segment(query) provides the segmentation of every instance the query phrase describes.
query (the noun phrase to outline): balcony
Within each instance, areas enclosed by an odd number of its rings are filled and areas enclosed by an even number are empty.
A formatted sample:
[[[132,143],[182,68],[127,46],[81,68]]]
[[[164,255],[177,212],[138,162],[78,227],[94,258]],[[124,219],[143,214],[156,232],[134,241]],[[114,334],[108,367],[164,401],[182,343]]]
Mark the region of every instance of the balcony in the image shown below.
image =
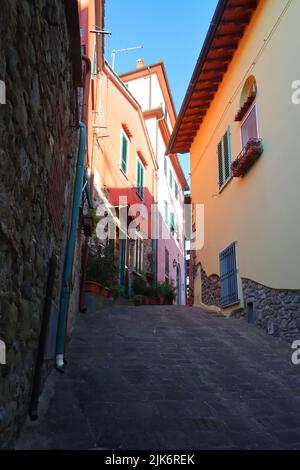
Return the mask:
[[[238,177],[243,176],[258,158],[262,154],[263,150],[262,139],[255,138],[251,138],[247,143],[235,160],[232,163],[231,167],[233,176]]]

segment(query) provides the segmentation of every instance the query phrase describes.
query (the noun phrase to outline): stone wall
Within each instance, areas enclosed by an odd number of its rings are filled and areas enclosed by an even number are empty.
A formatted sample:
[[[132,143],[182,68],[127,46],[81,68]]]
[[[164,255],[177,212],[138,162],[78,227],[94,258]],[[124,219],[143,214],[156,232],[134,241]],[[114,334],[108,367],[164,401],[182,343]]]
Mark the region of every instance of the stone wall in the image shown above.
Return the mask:
[[[260,284],[249,279],[243,278],[242,281],[244,302],[245,308],[235,313],[235,316],[243,317],[248,319],[247,309],[247,305],[253,304],[253,315],[250,321],[267,331],[268,334],[286,339],[287,341],[291,342],[295,339],[300,338],[300,290],[287,290],[273,289]]]
[[[56,276],[54,301],[58,305],[66,242],[67,229],[69,225],[73,186],[78,146],[78,131],[76,127],[75,96],[64,2],[60,0],[2,0],[0,19],[0,79],[6,83],[6,105],[0,105],[0,339],[6,342],[7,354],[7,365],[0,365],[0,448],[11,447],[27,413],[43,310],[48,270],[48,260],[54,251],[58,257],[58,271]]]
[[[214,273],[208,277],[206,273],[200,265],[201,273],[201,282],[202,302],[207,305],[212,305],[221,306],[221,290],[220,279],[218,275]]]

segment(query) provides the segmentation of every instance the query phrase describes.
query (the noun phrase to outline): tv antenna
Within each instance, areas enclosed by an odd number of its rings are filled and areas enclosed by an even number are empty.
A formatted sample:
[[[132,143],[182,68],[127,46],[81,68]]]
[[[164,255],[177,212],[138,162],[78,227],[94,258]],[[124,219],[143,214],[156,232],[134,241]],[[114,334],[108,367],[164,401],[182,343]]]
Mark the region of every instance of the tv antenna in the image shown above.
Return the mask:
[[[138,45],[140,46],[136,46],[127,48],[118,49],[114,49],[111,54],[112,60],[112,68],[114,71],[115,65],[115,57],[117,53],[130,51],[143,48],[143,46],[142,45]]]

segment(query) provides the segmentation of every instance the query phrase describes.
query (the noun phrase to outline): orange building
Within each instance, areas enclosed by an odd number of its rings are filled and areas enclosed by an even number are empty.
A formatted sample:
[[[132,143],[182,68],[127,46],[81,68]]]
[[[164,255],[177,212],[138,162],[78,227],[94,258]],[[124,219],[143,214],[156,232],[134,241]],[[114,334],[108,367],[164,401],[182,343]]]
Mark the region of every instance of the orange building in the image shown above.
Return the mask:
[[[106,62],[101,75],[101,88],[97,105],[99,110],[95,113],[94,126],[94,137],[91,169],[94,207],[104,204],[115,218],[116,224],[115,256],[119,261],[119,281],[127,293],[130,288],[130,284],[134,277],[142,274],[147,276],[150,280],[153,276],[155,260],[153,256],[153,242],[151,238],[151,228],[152,205],[156,200],[157,183],[156,178],[157,165],[140,106],[123,83]],[[139,217],[139,228],[136,232],[136,240],[125,233],[128,225],[135,217]],[[126,218],[124,227],[121,227],[122,209]]]

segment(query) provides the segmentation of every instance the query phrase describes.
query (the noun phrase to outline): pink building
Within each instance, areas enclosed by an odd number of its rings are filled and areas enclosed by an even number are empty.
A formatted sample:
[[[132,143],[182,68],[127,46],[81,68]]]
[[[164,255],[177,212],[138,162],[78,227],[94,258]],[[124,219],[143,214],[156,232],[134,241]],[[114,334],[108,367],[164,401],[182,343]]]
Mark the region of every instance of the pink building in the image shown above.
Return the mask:
[[[177,304],[186,304],[185,242],[184,231],[184,191],[189,188],[176,154],[165,155],[165,151],[176,120],[176,113],[169,86],[164,65],[161,61],[150,66],[145,66],[142,60],[138,60],[136,70],[123,74],[120,77],[130,92],[140,104],[146,124],[150,139],[158,165],[158,169],[156,173],[157,192],[155,196],[158,206],[157,220],[159,229],[158,239],[154,247],[156,251],[156,276],[159,283],[167,280],[177,287]]]

